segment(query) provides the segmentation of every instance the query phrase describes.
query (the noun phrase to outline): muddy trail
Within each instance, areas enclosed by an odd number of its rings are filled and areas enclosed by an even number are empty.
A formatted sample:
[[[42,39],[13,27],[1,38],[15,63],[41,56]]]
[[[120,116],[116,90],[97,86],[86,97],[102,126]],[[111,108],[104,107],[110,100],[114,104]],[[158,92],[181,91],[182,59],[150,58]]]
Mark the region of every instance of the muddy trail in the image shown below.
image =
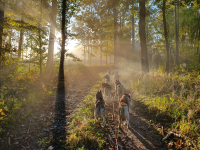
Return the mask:
[[[22,114],[27,114],[25,119],[21,120],[5,133],[3,137],[0,137],[0,150],[9,150],[34,149],[36,150],[45,149],[51,150],[52,148],[57,149],[61,149],[60,146],[65,144],[66,133],[67,127],[70,123],[68,117],[69,119],[70,114],[74,112],[78,109],[80,104],[84,97],[90,94],[90,89],[100,80],[99,73],[105,73],[111,67],[103,66],[93,66],[89,67],[84,67],[77,72],[73,72],[69,74],[65,73],[65,89],[60,90],[57,91],[55,96],[52,96],[42,103],[27,107],[20,110]],[[155,149],[164,150],[168,148],[161,143],[162,136],[159,135],[158,131],[153,130],[153,129],[142,116],[142,113],[137,109],[143,109],[135,102],[131,100],[130,115],[130,128],[126,130],[126,126],[122,126],[122,129],[118,129],[118,104],[117,100],[111,101],[106,101],[106,125],[103,129],[104,133],[104,138],[106,142],[104,149],[108,150],[113,149],[126,150],[130,150],[134,149],[139,150],[146,150]],[[130,93],[130,91],[126,89],[126,83],[121,83],[125,85],[125,90]],[[114,113],[115,115],[113,120],[113,102],[114,104]],[[114,84],[111,85],[114,87]]]
[[[163,137],[162,136],[162,135],[149,124],[147,119],[145,119],[144,115],[147,115],[143,112],[149,113],[144,110],[145,108],[134,98],[131,100],[129,113],[130,117],[130,122],[129,120],[130,125],[129,129],[127,129],[127,125],[122,123],[122,124],[121,128],[118,128],[118,102],[117,98],[112,101],[106,101],[106,110],[107,118],[106,116],[107,124],[105,128],[104,127],[105,132],[106,148],[104,149],[109,150],[111,149],[116,150],[156,150],[154,149],[162,150],[166,150],[168,149],[166,144],[161,142]],[[130,94],[134,97],[130,90],[125,87],[129,86],[126,80],[122,80],[122,84],[125,88],[125,92]],[[114,82],[112,85],[113,93],[114,91]]]

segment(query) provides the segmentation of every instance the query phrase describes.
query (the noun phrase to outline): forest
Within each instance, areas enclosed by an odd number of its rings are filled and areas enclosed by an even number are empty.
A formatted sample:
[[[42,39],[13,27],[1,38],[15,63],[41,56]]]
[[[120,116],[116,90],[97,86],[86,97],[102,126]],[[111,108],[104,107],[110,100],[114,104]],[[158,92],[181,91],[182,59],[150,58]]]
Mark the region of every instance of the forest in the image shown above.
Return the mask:
[[[111,150],[142,149],[147,150],[156,149],[160,150],[175,149],[200,149],[200,12],[200,0],[195,0],[0,0],[0,149],[5,150],[38,149],[59,150],[63,149],[104,150]],[[121,127],[121,118],[124,123]],[[126,103],[121,102],[126,99]]]

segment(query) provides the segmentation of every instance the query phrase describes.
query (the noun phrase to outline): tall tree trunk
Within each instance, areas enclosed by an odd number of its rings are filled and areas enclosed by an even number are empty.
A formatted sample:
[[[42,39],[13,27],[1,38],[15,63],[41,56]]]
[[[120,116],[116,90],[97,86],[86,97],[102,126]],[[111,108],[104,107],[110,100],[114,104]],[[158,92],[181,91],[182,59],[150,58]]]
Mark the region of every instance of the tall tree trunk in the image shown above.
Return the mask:
[[[66,17],[65,19],[66,11],[66,0],[63,0],[62,16],[62,42],[61,57],[60,62],[59,75],[59,79],[60,81],[64,80],[64,60],[65,46],[66,35],[64,34],[66,34],[65,27],[65,23]]]
[[[164,32],[165,39],[166,49],[167,54],[166,67],[166,72],[169,72],[169,49],[168,36],[166,22],[165,9],[166,11],[166,0],[163,0],[163,5],[162,10],[163,14],[163,18]]]
[[[141,55],[141,67],[142,71],[147,72],[149,72],[148,58],[147,51],[146,40],[145,25],[145,0],[139,0],[139,5],[140,9],[139,13],[140,17],[139,24],[139,33],[140,39]]]
[[[40,14],[41,12],[40,16],[38,28],[40,29],[38,29],[39,37],[39,46],[40,60],[40,78],[42,75],[42,47],[41,34],[41,28],[40,30],[41,26],[42,12],[42,0],[41,0],[40,9]]]
[[[18,58],[21,58],[22,51],[23,37],[23,30],[21,28],[20,32],[20,36],[18,50]],[[21,16],[21,21],[23,21],[23,16]]]
[[[3,36],[2,38],[3,34],[3,26],[4,16],[5,2],[2,0],[0,0],[0,69],[2,66],[2,49],[3,51],[2,47],[3,39],[2,41]]]
[[[132,51],[135,56],[135,23],[134,14],[132,14]],[[133,2],[132,6],[134,9],[134,0],[132,0]]]
[[[51,22],[50,33],[49,42],[48,53],[47,62],[46,71],[51,74],[53,70],[53,63],[54,49],[55,35],[56,19],[57,4],[57,0],[52,0],[52,4],[51,17]]]
[[[55,107],[54,112],[55,110],[54,125],[53,136],[54,144],[53,146],[55,150],[63,149],[61,147],[65,146],[63,145],[65,144],[60,142],[61,140],[64,141],[66,140],[66,128],[65,130],[66,122],[66,109],[68,109],[65,101],[65,93],[64,68],[64,62],[65,46],[65,42],[67,33],[65,31],[66,25],[65,27],[66,19],[66,13],[68,13],[68,7],[66,7],[66,0],[63,0],[62,3],[62,25],[61,23],[62,30],[61,28],[62,37],[61,56],[60,60],[59,73],[59,79],[57,87],[57,94],[56,98]]]
[[[89,66],[89,57],[90,55],[89,50],[89,46],[87,47],[88,51],[87,49],[88,55],[88,61],[87,62]]]
[[[84,47],[84,63],[85,65],[86,57],[86,49],[85,51],[86,47],[85,45]]]
[[[176,40],[176,66],[179,67],[179,62],[180,64],[179,59],[179,0],[175,0],[177,1],[177,4],[175,4],[175,26]]]
[[[114,14],[113,12],[114,17],[113,15],[114,19],[114,64],[116,67],[118,59],[117,42],[117,11],[116,6],[117,8],[116,1],[117,0],[113,0],[114,4],[113,6],[113,10]]]
[[[107,62],[108,50],[108,39],[107,41],[107,46],[106,59],[106,64],[107,66]]]
[[[90,55],[90,64],[92,64],[92,47],[91,45],[90,50],[91,50]]]
[[[100,65],[102,65],[102,44],[100,47]]]

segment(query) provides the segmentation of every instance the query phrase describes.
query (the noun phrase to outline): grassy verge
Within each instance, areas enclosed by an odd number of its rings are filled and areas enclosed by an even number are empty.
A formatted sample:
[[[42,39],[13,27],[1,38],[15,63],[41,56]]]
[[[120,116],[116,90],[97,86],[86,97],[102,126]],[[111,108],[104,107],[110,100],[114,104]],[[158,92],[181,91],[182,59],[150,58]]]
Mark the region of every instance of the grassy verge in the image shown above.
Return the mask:
[[[199,126],[200,120],[200,77],[198,72],[185,72],[180,74],[176,73],[167,74],[163,73],[151,72],[147,74],[139,73],[135,73],[131,78],[131,88],[134,92],[136,96],[136,103],[140,103],[140,105],[145,105],[146,113],[149,113],[151,117],[151,124],[152,122],[160,124],[164,127],[164,134],[168,133],[172,131],[180,134],[182,139],[179,139],[173,143],[170,143],[169,147],[175,146],[175,148],[182,147],[197,149],[200,148],[200,137],[199,139],[200,131],[200,124]],[[184,142],[181,146],[180,144],[183,140]]]
[[[105,140],[103,140],[104,134],[103,128],[101,127],[100,122],[96,122],[98,123],[95,125],[94,124],[94,104],[95,96],[97,92],[97,90],[100,86],[101,83],[99,82],[98,84],[94,86],[91,90],[91,94],[86,96],[81,105],[79,109],[70,117],[71,123],[68,130],[69,134],[69,135],[66,142],[67,143],[66,148],[69,149],[101,149],[103,148],[105,144]]]

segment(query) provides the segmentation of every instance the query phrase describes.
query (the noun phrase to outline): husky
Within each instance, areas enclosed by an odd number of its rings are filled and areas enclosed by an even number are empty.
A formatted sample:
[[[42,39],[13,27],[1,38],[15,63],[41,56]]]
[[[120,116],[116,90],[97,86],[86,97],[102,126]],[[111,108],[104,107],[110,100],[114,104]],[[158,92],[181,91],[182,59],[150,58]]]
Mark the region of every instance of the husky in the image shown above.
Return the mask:
[[[111,74],[111,69],[110,71],[109,69],[107,74],[110,76],[111,76],[112,72]]]
[[[127,128],[130,128],[129,119],[130,119],[129,116],[129,109],[131,97],[130,94],[125,93],[120,100],[119,105],[119,128],[121,128],[121,123],[122,121],[126,121],[127,123]]]
[[[105,83],[110,83],[110,78],[109,74],[107,74],[103,76],[103,78]]]
[[[96,125],[96,119],[102,118],[101,117],[101,115],[103,115],[103,119],[104,125],[104,127],[106,123],[105,118],[105,102],[103,98],[103,96],[101,90],[97,92],[96,96],[95,107],[94,115],[95,119],[94,122]]]
[[[111,88],[110,84],[106,83],[102,83],[103,93],[105,97],[106,95],[106,99],[111,97]]]
[[[117,94],[117,86],[122,84],[120,82],[119,80],[115,80],[115,90]]]
[[[118,96],[118,100],[120,100],[120,99],[124,94],[124,86],[121,84],[119,80],[116,80],[115,84],[115,88],[116,96]]]
[[[111,75],[119,74],[118,73],[118,71],[116,70],[112,72]]]
[[[117,71],[113,76],[114,81],[119,80],[120,76],[119,78],[119,75]]]

